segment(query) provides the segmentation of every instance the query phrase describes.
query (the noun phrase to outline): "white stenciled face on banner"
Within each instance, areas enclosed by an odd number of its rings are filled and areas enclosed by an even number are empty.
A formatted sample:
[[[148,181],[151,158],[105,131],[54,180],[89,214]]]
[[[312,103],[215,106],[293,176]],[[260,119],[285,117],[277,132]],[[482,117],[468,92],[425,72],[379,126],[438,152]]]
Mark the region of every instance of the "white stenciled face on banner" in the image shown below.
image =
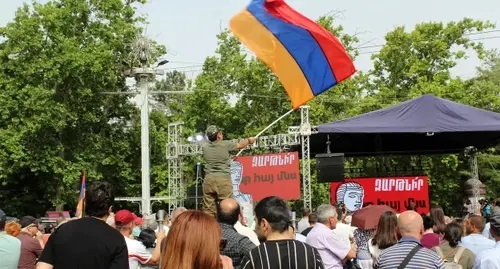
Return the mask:
[[[231,164],[230,168],[231,178],[232,181],[234,198],[239,202],[252,203],[252,197],[250,194],[244,193],[240,190],[240,185],[242,181],[243,177],[243,166],[241,162],[237,161],[233,161]]]
[[[337,197],[337,203],[343,203],[348,211],[352,212],[362,208],[363,204],[364,195],[364,191],[363,187],[359,184],[354,182],[347,182],[342,184],[338,187],[336,195]]]
[[[241,162],[236,161],[232,161],[230,167],[231,178],[233,186],[236,185],[237,187],[241,183],[243,172],[243,167],[241,163]]]

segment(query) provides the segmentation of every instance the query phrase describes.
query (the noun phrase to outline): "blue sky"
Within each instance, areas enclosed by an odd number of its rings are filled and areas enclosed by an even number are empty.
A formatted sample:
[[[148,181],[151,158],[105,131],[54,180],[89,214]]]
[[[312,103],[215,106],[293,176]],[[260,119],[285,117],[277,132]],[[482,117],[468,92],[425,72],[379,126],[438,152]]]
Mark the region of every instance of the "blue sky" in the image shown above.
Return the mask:
[[[500,27],[500,0],[478,0],[474,1],[458,0],[442,0],[436,1],[426,0],[416,1],[394,0],[363,0],[349,1],[319,0],[288,0],[289,4],[310,18],[315,18],[330,12],[337,14],[339,24],[343,25],[348,33],[357,34],[364,45],[380,45],[384,43],[384,35],[395,27],[401,25],[411,28],[417,23],[431,21],[444,21],[459,20],[465,17],[492,21]],[[170,60],[168,69],[174,68],[185,72],[190,76],[197,75],[206,56],[212,55],[216,47],[216,34],[222,29],[226,28],[230,17],[245,7],[249,0],[184,0],[180,1],[162,0],[150,0],[147,4],[137,9],[140,13],[148,16],[150,22],[147,32],[150,37],[167,46],[170,52],[166,58]],[[2,0],[2,6],[0,13],[0,25],[4,25],[14,17],[15,10],[25,1],[22,0]],[[479,63],[478,59],[472,58],[458,65],[454,72],[458,76],[469,77],[474,75],[475,68]],[[367,70],[372,66],[369,54],[378,48],[362,49],[362,55],[356,60],[356,67],[361,70]],[[488,49],[500,48],[500,31],[477,36],[474,38],[489,38],[483,42]]]

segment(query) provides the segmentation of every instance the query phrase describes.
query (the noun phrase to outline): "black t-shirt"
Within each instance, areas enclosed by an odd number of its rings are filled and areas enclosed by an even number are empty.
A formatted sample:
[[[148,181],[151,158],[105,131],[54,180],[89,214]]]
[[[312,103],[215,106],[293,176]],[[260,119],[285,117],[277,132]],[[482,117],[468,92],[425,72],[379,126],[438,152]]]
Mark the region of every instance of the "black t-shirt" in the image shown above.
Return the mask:
[[[307,237],[308,233],[312,230],[313,226],[306,228],[301,234]]]
[[[50,237],[38,261],[53,265],[55,269],[129,269],[128,254],[125,238],[116,230],[103,221],[95,218],[88,217],[74,220],[60,226]]]

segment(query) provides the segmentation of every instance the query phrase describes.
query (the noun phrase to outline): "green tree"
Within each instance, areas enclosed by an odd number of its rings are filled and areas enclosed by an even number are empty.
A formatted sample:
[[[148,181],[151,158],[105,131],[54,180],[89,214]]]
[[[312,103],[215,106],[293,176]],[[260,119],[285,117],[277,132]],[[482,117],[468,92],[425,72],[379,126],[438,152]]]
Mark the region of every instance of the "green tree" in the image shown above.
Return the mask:
[[[451,73],[453,68],[462,60],[470,56],[470,50],[483,60],[488,54],[481,43],[472,39],[470,35],[494,27],[492,23],[467,19],[448,23],[436,22],[424,23],[416,25],[414,30],[408,31],[403,27],[398,27],[386,35],[386,43],[379,52],[373,55],[374,66],[367,84],[368,94],[364,99],[364,103],[360,107],[369,110],[377,109],[418,96],[429,93],[458,102],[468,104],[487,109],[493,108],[489,103],[493,100],[498,100],[498,88],[493,87],[477,89],[481,83],[490,83],[483,80],[466,81],[461,78],[453,77]],[[456,205],[461,205],[462,196],[456,194],[463,193],[463,183],[467,178],[468,165],[465,158],[455,155],[426,156],[424,158],[431,181],[431,200],[443,206],[451,213],[456,212]],[[395,163],[402,163],[401,157]],[[484,74],[490,72],[482,70]]]
[[[478,70],[478,75],[468,81],[466,87],[468,104],[495,112],[500,112],[500,54],[496,51],[491,51],[484,62],[484,63]],[[480,180],[487,185],[488,196],[492,198],[496,198],[500,196],[500,145],[479,154],[478,155],[478,165],[480,177]]]
[[[138,141],[131,132],[130,123],[137,110],[124,96],[103,94],[107,92],[121,91],[126,88],[122,62],[130,62],[130,47],[141,30],[138,26],[143,19],[135,15],[132,4],[143,1],[130,1],[126,4],[117,0],[94,1],[61,0],[27,4],[19,8],[13,21],[0,29],[2,40],[0,46],[0,107],[2,115],[0,122],[0,183],[8,195],[0,194],[0,202],[10,214],[39,214],[56,205],[60,209],[66,204],[72,210],[77,198],[81,171],[87,171],[89,180],[106,179],[114,183],[119,194],[125,194],[138,180],[137,151]]]
[[[471,34],[495,27],[489,22],[478,21],[466,18],[458,22],[450,22],[446,24],[442,22],[421,23],[416,25],[414,30],[407,32],[404,27],[399,27],[385,35],[386,43],[380,51],[372,56],[374,67],[371,73],[373,83],[370,91],[379,94],[382,100],[397,102],[405,100],[409,97],[417,96],[426,93],[433,93],[456,100],[460,92],[445,86],[457,86],[452,79],[451,69],[457,65],[459,60],[467,58],[467,50],[469,49],[476,53],[482,59],[486,54],[481,43],[470,38]]]

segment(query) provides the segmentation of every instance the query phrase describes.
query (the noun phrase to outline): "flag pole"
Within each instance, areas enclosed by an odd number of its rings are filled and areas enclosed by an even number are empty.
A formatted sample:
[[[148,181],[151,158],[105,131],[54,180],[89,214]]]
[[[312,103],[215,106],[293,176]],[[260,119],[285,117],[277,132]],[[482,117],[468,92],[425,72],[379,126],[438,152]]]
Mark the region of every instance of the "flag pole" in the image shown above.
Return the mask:
[[[86,178],[87,174],[86,176],[86,172],[84,169],[83,173],[83,177],[82,181],[86,182],[85,183],[84,196],[82,203],[82,213],[81,217],[84,217],[85,213],[86,203],[86,186],[87,182]]]
[[[290,114],[296,110],[292,108],[292,109],[288,111],[277,119],[270,124],[266,127],[253,138],[257,139],[259,137],[266,131],[277,123]],[[243,148],[236,154],[236,158],[237,157],[243,152],[245,148]]]

